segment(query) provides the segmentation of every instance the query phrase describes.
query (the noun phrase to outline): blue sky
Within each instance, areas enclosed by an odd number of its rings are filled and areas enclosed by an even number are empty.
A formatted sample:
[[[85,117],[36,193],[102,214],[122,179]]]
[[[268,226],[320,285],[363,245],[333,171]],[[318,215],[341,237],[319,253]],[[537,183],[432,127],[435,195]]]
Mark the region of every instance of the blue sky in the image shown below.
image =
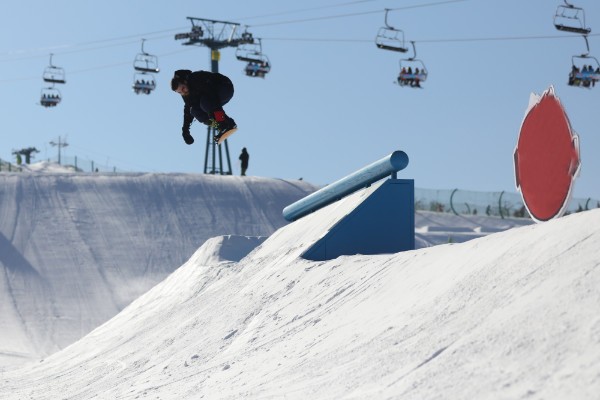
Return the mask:
[[[585,41],[576,35],[558,32],[551,23],[559,0],[456,1],[382,0],[350,1],[339,0],[273,1],[110,1],[101,2],[56,0],[52,2],[25,0],[4,5],[0,18],[0,106],[4,112],[0,122],[0,158],[11,159],[11,150],[35,145],[40,151],[35,160],[56,156],[56,149],[47,143],[68,136],[66,154],[131,171],[168,172],[203,172],[206,130],[196,122],[191,129],[197,143],[187,147],[181,137],[182,101],[168,86],[174,69],[210,69],[208,48],[182,46],[173,34],[190,30],[188,16],[238,22],[262,39],[263,49],[274,67],[266,79],[247,78],[233,48],[221,50],[220,72],[232,77],[237,94],[224,109],[236,119],[240,129],[228,142],[235,173],[240,174],[237,159],[242,147],[247,147],[251,156],[248,174],[270,177],[303,178],[318,185],[332,182],[398,149],[409,154],[410,164],[400,177],[413,178],[417,187],[426,188],[514,192],[513,151],[531,92],[540,93],[553,84],[581,141],[582,171],[575,185],[574,196],[600,198],[600,87],[588,91],[566,85],[572,55],[585,52]],[[378,29],[384,24],[384,8],[399,9],[389,13],[390,24],[403,30],[407,41],[415,40],[418,56],[427,66],[430,75],[420,91],[392,84],[398,73],[401,54],[377,49],[373,41]],[[145,37],[145,50],[159,57],[158,89],[150,95],[135,95],[131,89],[134,74],[132,63]],[[67,84],[60,87],[64,101],[56,108],[46,109],[38,105],[44,69],[52,52],[54,64],[65,69]],[[600,2],[581,0],[575,4],[584,8],[593,34],[588,38],[592,55],[600,58]]]

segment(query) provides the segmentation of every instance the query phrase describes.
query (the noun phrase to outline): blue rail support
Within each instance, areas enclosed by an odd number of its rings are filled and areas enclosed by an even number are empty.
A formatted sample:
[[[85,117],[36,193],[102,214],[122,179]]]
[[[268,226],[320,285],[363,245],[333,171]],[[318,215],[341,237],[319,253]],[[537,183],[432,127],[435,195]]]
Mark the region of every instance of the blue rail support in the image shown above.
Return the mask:
[[[367,187],[385,177],[391,175],[393,179],[396,179],[396,173],[407,167],[409,160],[407,154],[402,151],[394,151],[393,153],[323,188],[284,208],[283,213],[283,217],[288,221],[293,221],[324,207],[360,189]]]

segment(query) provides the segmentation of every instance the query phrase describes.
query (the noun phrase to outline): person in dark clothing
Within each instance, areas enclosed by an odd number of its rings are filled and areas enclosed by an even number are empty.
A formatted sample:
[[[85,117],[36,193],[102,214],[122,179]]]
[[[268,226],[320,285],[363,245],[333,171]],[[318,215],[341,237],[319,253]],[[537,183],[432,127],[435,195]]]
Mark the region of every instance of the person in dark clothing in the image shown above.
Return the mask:
[[[248,167],[249,161],[249,155],[246,148],[244,147],[239,157],[239,159],[241,162],[241,176],[245,176],[246,175],[246,171]]]
[[[194,118],[206,125],[216,127],[217,133],[214,138],[216,142],[225,134],[233,133],[237,127],[234,120],[226,115],[222,107],[232,99],[234,92],[234,87],[230,79],[222,74],[205,71],[176,70],[171,81],[171,89],[180,94],[184,101],[184,118],[182,130],[182,135],[186,144],[191,145],[194,141],[190,133],[190,126]]]

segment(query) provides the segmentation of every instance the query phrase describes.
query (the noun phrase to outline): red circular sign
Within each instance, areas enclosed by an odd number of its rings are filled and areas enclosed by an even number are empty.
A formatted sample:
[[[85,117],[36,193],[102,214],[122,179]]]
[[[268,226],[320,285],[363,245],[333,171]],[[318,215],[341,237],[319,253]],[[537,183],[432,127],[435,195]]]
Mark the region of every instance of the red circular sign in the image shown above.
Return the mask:
[[[578,135],[572,130],[567,116],[559,100],[555,95],[552,86],[540,96],[532,95],[532,101],[522,124],[514,154],[514,161],[516,184],[521,193],[525,205],[532,218],[537,221],[545,221],[563,215],[569,201],[574,181],[579,172],[580,164]]]

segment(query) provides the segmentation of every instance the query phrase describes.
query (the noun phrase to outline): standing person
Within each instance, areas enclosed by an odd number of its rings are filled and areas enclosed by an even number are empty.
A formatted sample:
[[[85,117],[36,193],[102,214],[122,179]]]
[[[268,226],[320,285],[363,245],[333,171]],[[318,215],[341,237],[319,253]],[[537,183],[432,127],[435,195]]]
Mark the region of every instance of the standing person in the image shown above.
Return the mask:
[[[248,167],[249,161],[249,155],[246,148],[244,147],[239,157],[239,159],[241,162],[241,176],[245,176],[246,175],[246,171]]]
[[[180,94],[184,101],[184,118],[182,130],[182,135],[186,144],[190,145],[195,141],[190,133],[190,126],[194,118],[206,125],[216,127],[217,133],[213,139],[219,143],[236,131],[237,127],[235,121],[224,112],[223,106],[230,101],[234,93],[234,87],[230,79],[222,74],[205,71],[176,70],[171,81],[171,89]]]

